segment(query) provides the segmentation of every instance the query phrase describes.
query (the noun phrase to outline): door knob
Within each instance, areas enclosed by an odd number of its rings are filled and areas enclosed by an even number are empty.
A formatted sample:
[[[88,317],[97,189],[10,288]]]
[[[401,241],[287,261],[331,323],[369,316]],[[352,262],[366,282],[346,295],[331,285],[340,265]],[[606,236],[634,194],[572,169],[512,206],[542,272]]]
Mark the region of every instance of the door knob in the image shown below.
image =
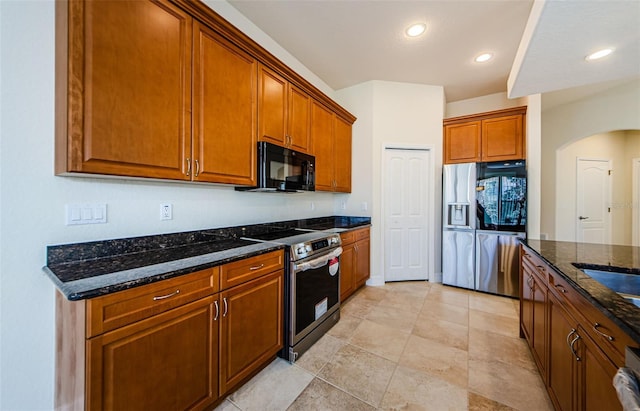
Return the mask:
[[[585,220],[589,218],[590,217],[587,217],[579,216],[579,220]]]

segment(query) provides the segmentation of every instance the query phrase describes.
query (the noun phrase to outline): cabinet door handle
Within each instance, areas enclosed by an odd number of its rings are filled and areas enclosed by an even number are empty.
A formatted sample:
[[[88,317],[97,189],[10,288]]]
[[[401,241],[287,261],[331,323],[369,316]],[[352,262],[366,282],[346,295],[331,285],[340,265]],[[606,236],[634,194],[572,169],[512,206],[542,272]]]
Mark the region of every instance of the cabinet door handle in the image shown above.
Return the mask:
[[[224,308],[223,317],[226,317],[228,310],[228,305],[226,297],[224,297],[223,300],[224,304]]]
[[[214,303],[216,311],[215,314],[214,321],[217,321],[219,314],[219,305],[217,300],[215,300]]]
[[[590,217],[579,216],[579,220],[585,220],[589,218]]]
[[[190,176],[191,172],[191,162],[190,158],[186,158],[187,166],[186,176]]]
[[[575,329],[571,329],[571,330],[568,334],[566,338],[566,342],[568,347],[571,348],[571,345],[570,338],[572,334],[576,333],[576,331]]]
[[[570,349],[576,360],[577,361],[581,361],[581,359],[577,354],[574,348],[574,344],[580,339],[581,339],[580,335],[576,333],[576,337],[572,340],[570,345]]]
[[[195,159],[195,177],[198,177],[200,169],[199,164],[199,163],[198,159]]]
[[[605,338],[609,341],[614,341],[615,339],[614,337],[604,333],[599,330],[598,331],[598,327],[602,326],[602,325],[596,322],[592,327],[595,332],[601,336]]]
[[[254,271],[260,269],[264,267],[264,264],[261,264],[257,266],[253,266],[249,268],[250,271]]]
[[[162,300],[173,297],[174,296],[180,293],[180,290],[178,289],[172,293],[166,295],[160,296],[155,296],[153,297],[153,301],[157,301]]]
[[[567,292],[565,288],[562,285],[558,284],[554,286],[563,293],[566,293]]]

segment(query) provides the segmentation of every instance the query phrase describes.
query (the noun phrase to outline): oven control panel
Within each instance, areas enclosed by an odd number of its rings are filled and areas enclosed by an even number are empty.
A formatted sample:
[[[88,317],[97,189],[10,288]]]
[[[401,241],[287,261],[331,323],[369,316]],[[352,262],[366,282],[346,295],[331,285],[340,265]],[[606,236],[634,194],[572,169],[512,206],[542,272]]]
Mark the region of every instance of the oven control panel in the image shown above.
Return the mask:
[[[293,260],[296,261],[322,252],[328,249],[338,247],[341,243],[339,234],[330,234],[328,237],[316,240],[296,244],[291,247],[293,254]]]

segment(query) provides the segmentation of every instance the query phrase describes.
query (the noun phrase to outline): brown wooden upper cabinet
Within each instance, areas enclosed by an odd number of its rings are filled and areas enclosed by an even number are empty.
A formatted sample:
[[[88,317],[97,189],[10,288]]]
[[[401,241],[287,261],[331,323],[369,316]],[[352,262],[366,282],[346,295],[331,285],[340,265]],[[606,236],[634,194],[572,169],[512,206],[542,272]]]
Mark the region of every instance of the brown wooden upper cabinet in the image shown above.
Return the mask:
[[[445,119],[443,123],[444,145],[444,164],[472,162],[484,162],[523,159],[526,157],[525,148],[525,122],[526,106],[472,115]]]
[[[192,180],[236,184],[254,184],[256,180],[256,100],[257,60],[238,48],[204,25],[194,21],[194,79],[193,136],[191,173]]]
[[[67,121],[57,135],[56,173],[76,172],[240,184],[255,184],[256,100],[257,60],[194,19],[172,3],[145,1],[95,2],[72,1],[67,4],[68,58],[58,57],[59,64],[67,63],[67,70],[58,70],[60,86],[67,88],[66,101],[61,101],[62,115]]]
[[[311,98],[303,91],[272,70],[260,64],[259,81],[258,114],[259,141],[266,141],[295,150],[309,153],[311,149],[310,140],[310,108]]]
[[[311,109],[311,133],[316,161],[316,190],[322,191],[345,192],[351,192],[351,124],[334,114],[329,109],[312,100]]]
[[[75,172],[178,179],[187,179],[185,159],[190,151],[191,139],[191,114],[192,19],[187,13],[169,2],[134,1],[108,2],[56,1],[58,39],[56,54],[57,110],[56,173]]]
[[[55,174],[84,175],[94,174],[207,182],[250,186],[256,184],[257,158],[257,140],[265,140],[315,155],[311,138],[311,101],[323,104],[333,118],[337,113],[350,125],[356,120],[353,116],[201,2],[188,0],[141,0],[101,1],[72,0],[56,2],[56,133]],[[333,153],[324,168],[345,177],[343,157],[336,157],[342,164],[333,165]],[[346,143],[346,132],[338,128],[338,140],[347,147],[338,154],[350,156],[350,137]],[[349,185],[332,176],[332,191],[341,191]]]

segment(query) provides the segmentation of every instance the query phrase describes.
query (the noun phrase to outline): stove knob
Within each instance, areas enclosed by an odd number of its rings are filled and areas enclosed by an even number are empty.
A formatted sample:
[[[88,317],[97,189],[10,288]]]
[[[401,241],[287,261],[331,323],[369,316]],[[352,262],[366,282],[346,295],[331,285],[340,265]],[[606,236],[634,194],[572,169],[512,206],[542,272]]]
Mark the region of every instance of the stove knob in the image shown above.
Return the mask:
[[[307,252],[311,252],[312,250],[312,246],[310,245],[306,245],[306,250]]]
[[[305,247],[303,246],[299,246],[298,248],[297,246],[296,253],[299,255],[301,255],[305,253]]]

